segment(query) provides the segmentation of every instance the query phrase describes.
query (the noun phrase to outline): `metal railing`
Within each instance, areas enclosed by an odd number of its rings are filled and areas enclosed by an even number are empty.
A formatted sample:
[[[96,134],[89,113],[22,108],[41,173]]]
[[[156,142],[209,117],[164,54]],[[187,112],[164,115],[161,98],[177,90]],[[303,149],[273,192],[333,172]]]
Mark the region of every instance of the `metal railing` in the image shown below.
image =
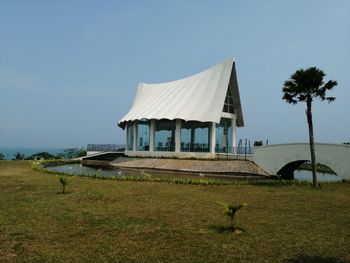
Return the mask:
[[[195,145],[190,145],[182,146],[181,148],[181,152],[210,152],[210,149],[208,144],[193,144]]]
[[[88,144],[87,147],[87,151],[90,152],[95,152],[93,151],[100,152],[115,152],[124,151],[125,149],[125,145],[117,144]]]
[[[216,147],[215,150],[216,153],[227,154],[248,155],[253,155],[254,153],[254,148],[249,146],[250,147],[237,146],[239,147]]]
[[[248,146],[238,146],[236,147],[215,147],[215,153],[219,154],[240,155],[254,155],[254,147]],[[126,146],[122,144],[87,144],[87,151],[92,152],[115,152],[124,151]],[[195,145],[192,147],[181,147],[181,152],[209,152],[210,150],[207,145]],[[155,147],[154,151],[175,151],[174,145],[167,147]]]

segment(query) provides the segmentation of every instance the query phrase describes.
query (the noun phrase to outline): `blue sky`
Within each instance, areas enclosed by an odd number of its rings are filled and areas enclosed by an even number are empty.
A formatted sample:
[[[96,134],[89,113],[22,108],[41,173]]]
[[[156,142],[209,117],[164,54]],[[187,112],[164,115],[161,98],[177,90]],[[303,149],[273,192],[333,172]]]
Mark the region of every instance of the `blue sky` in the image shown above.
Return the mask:
[[[299,142],[308,140],[308,134],[304,104],[293,106],[283,102],[281,89],[284,81],[297,69],[316,66],[324,70],[328,78],[337,80],[339,84],[330,95],[336,96],[337,100],[332,104],[314,102],[315,139],[319,142],[341,143],[350,140],[350,0],[337,0],[216,1],[195,0],[159,1],[94,1],[90,0],[58,1],[0,0],[0,146],[43,147],[63,147],[84,146],[88,143],[124,143],[124,132],[115,124],[129,110],[139,82],[157,83],[174,80],[194,74],[224,60],[230,56],[235,57],[239,85],[246,127],[238,129],[238,139],[263,140],[269,139],[269,143]]]

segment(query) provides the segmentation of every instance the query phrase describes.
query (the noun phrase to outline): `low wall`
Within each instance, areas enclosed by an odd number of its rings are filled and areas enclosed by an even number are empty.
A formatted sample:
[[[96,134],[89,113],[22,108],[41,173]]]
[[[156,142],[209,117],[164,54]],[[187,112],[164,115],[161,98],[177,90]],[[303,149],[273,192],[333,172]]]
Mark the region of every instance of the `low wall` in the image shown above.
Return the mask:
[[[221,160],[229,159],[250,160],[252,160],[253,156],[254,155],[242,155],[232,154],[201,152],[159,152],[155,151],[151,152],[147,151],[125,151],[125,155],[129,157],[139,157],[160,158],[165,158],[186,159],[223,159]]]

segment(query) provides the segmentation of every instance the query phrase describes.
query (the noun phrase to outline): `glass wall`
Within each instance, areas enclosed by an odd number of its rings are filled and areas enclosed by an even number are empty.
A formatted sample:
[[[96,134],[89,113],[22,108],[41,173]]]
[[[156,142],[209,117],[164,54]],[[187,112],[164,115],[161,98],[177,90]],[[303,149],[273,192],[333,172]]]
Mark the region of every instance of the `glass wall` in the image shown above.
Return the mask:
[[[216,125],[215,152],[220,153],[233,153],[232,142],[232,120],[227,118],[221,118],[220,122],[221,123]]]
[[[175,137],[176,121],[160,120],[158,121],[157,121],[155,126],[154,147],[155,151],[175,151]]]
[[[188,122],[183,121],[181,127],[180,139],[181,141],[181,152],[210,152],[210,129],[211,123],[208,122],[204,123],[192,121]]]
[[[133,141],[134,137],[133,128],[133,122],[128,122],[127,125],[127,132],[126,130],[127,136],[127,150],[131,151],[132,149],[133,151]]]
[[[138,151],[149,151],[150,136],[150,132],[149,121],[147,120],[142,120],[137,122],[137,137],[136,144],[137,142],[136,149]]]
[[[191,138],[191,125],[187,122],[182,121],[181,124],[180,138],[181,144],[181,151],[184,152],[190,152],[192,151]]]

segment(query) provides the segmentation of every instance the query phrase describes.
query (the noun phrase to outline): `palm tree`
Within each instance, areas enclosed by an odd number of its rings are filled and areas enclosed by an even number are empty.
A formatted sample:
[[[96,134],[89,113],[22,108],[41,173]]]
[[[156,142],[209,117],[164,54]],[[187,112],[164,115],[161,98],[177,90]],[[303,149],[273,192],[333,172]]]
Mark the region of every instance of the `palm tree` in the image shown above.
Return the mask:
[[[323,79],[326,75],[323,71],[315,67],[311,67],[305,70],[301,69],[297,70],[294,74],[291,75],[290,79],[284,82],[283,93],[282,99],[286,101],[287,103],[296,104],[299,102],[306,102],[306,113],[309,131],[309,140],[310,146],[311,158],[313,181],[313,186],[317,187],[316,166],[315,152],[314,143],[313,122],[312,117],[312,103],[314,99],[319,99],[322,101],[327,100],[329,103],[335,100],[335,97],[326,97],[326,92],[330,90],[337,85],[337,81],[330,80],[325,84]]]
[[[239,210],[243,207],[247,205],[243,203],[239,204],[226,203],[225,205],[224,203],[224,212],[230,219],[230,230],[234,232],[235,231],[237,227],[236,228],[236,223],[235,218],[238,211]]]
[[[65,192],[67,186],[73,181],[75,177],[73,176],[58,175],[57,177],[60,184],[61,184],[62,188],[62,194],[65,194],[66,190]]]

